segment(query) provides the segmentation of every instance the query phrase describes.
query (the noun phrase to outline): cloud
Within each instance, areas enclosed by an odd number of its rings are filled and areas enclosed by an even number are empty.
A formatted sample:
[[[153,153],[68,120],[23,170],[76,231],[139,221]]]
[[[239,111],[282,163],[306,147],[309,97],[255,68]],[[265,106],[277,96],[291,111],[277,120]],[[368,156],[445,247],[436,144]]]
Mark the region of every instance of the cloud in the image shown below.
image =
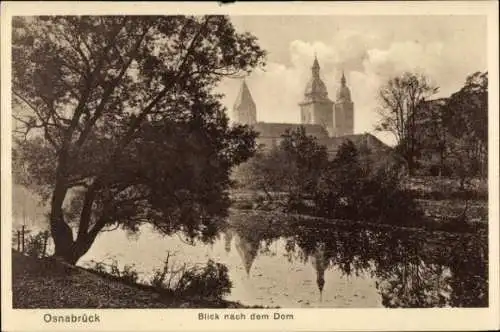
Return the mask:
[[[483,70],[479,64],[485,62],[477,58],[466,58],[457,51],[464,48],[459,39],[453,37],[449,40],[430,40],[426,42],[419,38],[408,40],[392,40],[390,35],[362,33],[355,30],[340,30],[329,42],[321,41],[292,40],[289,44],[290,65],[276,62],[269,62],[265,71],[256,70],[247,80],[249,86],[257,106],[258,121],[299,123],[300,109],[298,104],[302,99],[305,86],[310,77],[310,69],[316,52],[321,68],[321,76],[327,86],[330,98],[334,101],[342,70],[344,70],[355,107],[355,133],[372,132],[379,119],[375,110],[378,106],[377,97],[378,89],[389,79],[406,71],[420,72],[425,74],[440,86],[441,96],[447,96],[461,87],[467,75],[477,70]],[[238,91],[240,83],[234,80],[229,80],[222,83],[220,90],[226,95],[224,101],[230,111]],[[388,143],[394,143],[392,135],[376,135]]]

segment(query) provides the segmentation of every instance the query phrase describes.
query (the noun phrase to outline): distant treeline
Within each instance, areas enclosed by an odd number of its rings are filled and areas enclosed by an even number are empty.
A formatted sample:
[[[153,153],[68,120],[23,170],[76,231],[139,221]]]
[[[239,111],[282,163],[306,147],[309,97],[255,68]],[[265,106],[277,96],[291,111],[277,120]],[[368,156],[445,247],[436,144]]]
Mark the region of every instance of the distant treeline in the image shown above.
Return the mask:
[[[464,181],[469,177],[487,177],[488,106],[488,72],[476,72],[467,77],[464,86],[448,98],[432,99],[433,95],[438,92],[438,87],[432,84],[427,77],[411,73],[407,73],[389,80],[379,91],[382,120],[376,130],[392,132],[397,139],[396,151],[405,159],[410,175],[414,174],[456,176]]]

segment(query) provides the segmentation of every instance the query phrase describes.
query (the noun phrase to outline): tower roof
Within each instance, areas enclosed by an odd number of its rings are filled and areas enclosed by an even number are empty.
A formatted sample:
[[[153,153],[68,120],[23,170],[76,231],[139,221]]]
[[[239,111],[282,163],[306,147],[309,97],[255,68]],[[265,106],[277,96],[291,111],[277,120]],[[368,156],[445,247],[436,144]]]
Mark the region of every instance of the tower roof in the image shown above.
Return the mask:
[[[315,57],[312,68],[313,74],[313,75],[316,73],[320,74],[319,73],[320,68],[318,60],[315,54]]]
[[[341,85],[337,91],[337,93],[336,97],[337,101],[351,101],[351,95],[350,90],[347,86],[346,83],[346,79],[344,73],[344,71],[342,71],[342,75],[340,83],[341,83]]]
[[[237,109],[243,106],[243,107],[250,106],[255,107],[255,103],[252,97],[249,89],[246,83],[246,80],[243,80],[240,90],[235,102],[234,107],[236,109]]]
[[[311,68],[312,72],[312,76],[306,86],[305,91],[305,95],[306,101],[313,100],[324,100],[328,98],[328,94],[327,89],[325,83],[321,80],[320,75],[320,66],[316,56],[315,57],[313,64]]]

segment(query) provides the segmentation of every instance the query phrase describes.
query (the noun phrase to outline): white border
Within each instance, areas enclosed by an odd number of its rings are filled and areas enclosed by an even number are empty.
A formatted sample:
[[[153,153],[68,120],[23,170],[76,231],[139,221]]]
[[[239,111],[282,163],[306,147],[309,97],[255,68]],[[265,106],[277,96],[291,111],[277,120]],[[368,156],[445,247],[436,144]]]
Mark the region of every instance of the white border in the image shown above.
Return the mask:
[[[222,5],[214,2],[210,3],[105,2],[10,2],[1,4],[1,126],[1,178],[2,188],[1,203],[2,223],[2,331],[43,331],[85,329],[100,331],[119,330],[127,331],[190,330],[224,331],[263,330],[315,330],[319,331],[338,330],[492,330],[500,329],[499,293],[499,183],[498,160],[499,156],[498,65],[499,54],[498,45],[498,3],[494,1],[465,1],[459,2],[444,1],[440,2],[335,2],[243,3]],[[11,17],[17,15],[45,15],[55,15],[166,14],[293,15],[485,15],[488,19],[489,122],[489,248],[490,252],[489,267],[489,308],[483,309],[295,309],[291,310],[283,309],[278,311],[294,314],[295,320],[243,321],[198,321],[197,312],[211,313],[224,313],[224,310],[175,309],[167,310],[144,310],[134,309],[110,310],[12,310],[10,237],[11,231],[11,205],[10,150],[11,146],[10,89],[10,50],[11,34],[10,25]],[[44,323],[43,318],[44,313],[59,314],[84,313],[99,313],[102,321],[98,324],[62,324]],[[231,310],[231,312],[260,312],[264,310]]]

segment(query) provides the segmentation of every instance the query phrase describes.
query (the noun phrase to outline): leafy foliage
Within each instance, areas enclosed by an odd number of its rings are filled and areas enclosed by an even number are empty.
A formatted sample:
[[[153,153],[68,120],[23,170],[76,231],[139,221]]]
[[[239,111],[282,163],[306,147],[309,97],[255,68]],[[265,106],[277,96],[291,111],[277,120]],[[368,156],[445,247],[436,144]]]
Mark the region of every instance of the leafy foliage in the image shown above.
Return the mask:
[[[484,73],[478,72],[467,77],[464,87],[449,98],[445,107],[445,115],[446,127],[448,135],[448,154],[449,164],[453,166],[454,173],[461,179],[475,175],[485,175],[487,172],[487,152],[488,130],[488,79],[487,72]]]
[[[379,112],[382,117],[380,124],[376,129],[380,131],[388,131],[394,134],[398,146],[398,150],[407,162],[408,170],[412,175],[416,166],[416,158],[419,149],[417,137],[418,133],[418,122],[421,117],[422,109],[421,105],[438,91],[438,87],[434,86],[426,76],[414,73],[405,72],[401,75],[390,79],[379,90],[380,106]]]
[[[170,258],[172,257],[169,252],[162,268],[154,270],[149,283],[159,291],[163,293],[167,292],[180,298],[185,298],[196,297],[204,299],[208,299],[219,300],[231,292],[232,284],[228,274],[228,270],[226,266],[209,260],[206,265],[202,267],[196,266],[187,267],[186,264],[177,269]]]
[[[93,265],[88,268],[102,275],[107,275],[122,281],[128,284],[134,284],[138,282],[139,278],[139,273],[135,269],[134,265],[129,265],[127,264],[123,266],[123,270],[119,268],[118,261],[114,260],[109,264],[102,262],[98,262],[92,261]]]
[[[229,277],[227,268],[225,265],[209,260],[205,267],[198,269],[189,269],[184,272],[175,289],[175,293],[180,296],[216,299],[222,299],[223,297],[231,292],[232,284]]]
[[[395,149],[407,160],[408,166],[413,168],[412,175],[416,171],[421,174],[453,176],[459,178],[479,176],[484,177],[487,172],[488,108],[488,72],[476,72],[467,77],[463,87],[449,97],[432,100],[428,100],[436,90],[430,90],[426,94],[424,89],[432,87],[426,78],[422,76],[414,84],[422,86],[422,98],[418,103],[408,99],[412,95],[406,86],[410,86],[410,76],[419,77],[414,74],[406,74],[392,79],[380,89],[382,121],[377,129],[392,131],[396,136],[398,144]]]
[[[392,223],[402,225],[416,223],[422,217],[413,198],[400,187],[401,180],[399,176],[398,168],[389,165],[385,165],[375,168],[364,165],[360,162],[359,154],[355,145],[351,141],[347,141],[341,145],[335,159],[329,163],[328,167],[323,174],[315,195],[316,214],[327,217],[340,219],[361,220],[384,223]]]
[[[296,217],[287,217],[286,221],[281,221],[280,227],[287,238],[286,248],[288,259],[303,261],[312,260],[317,262],[319,258],[327,269],[333,267],[346,275],[362,275],[368,272],[376,281],[376,286],[385,307],[400,308],[451,307],[486,307],[488,303],[488,281],[487,238],[486,234],[452,234],[441,232],[437,233],[404,229],[382,225],[335,221],[329,227],[319,220],[313,220]],[[325,270],[316,268],[319,280]],[[322,284],[318,282],[318,288],[323,288]]]
[[[304,208],[303,201],[312,198],[322,171],[327,163],[328,158],[326,148],[318,143],[314,137],[306,135],[305,128],[301,127],[294,131],[287,130],[282,136],[283,138],[278,146],[274,147],[271,151],[261,151],[239,168],[238,177],[242,185],[247,188],[264,192],[267,200],[273,200],[271,193],[285,192],[287,196],[285,207],[289,210],[299,210]]]
[[[38,258],[44,258],[47,254],[47,246],[49,238],[49,231],[41,231],[33,235],[29,235],[26,240],[25,249],[26,255]]]
[[[228,17],[220,16],[45,16],[15,19],[13,35],[13,112],[15,128],[15,161],[17,178],[24,183],[34,183],[38,192],[51,203],[50,222],[56,254],[73,264],[89,249],[98,233],[106,226],[117,224],[134,231],[141,222],[151,222],[167,233],[182,229],[190,236],[212,237],[216,228],[210,220],[225,208],[229,169],[245,160],[253,153],[255,133],[245,126],[229,127],[219,95],[214,93],[214,88],[222,78],[246,71],[263,64],[265,52],[260,49],[254,36],[236,32]],[[77,238],[73,239],[70,223],[78,227]]]
[[[346,140],[340,147],[335,158],[329,162],[325,147],[318,144],[314,138],[306,136],[302,130],[285,134],[280,145],[267,153],[260,153],[246,163],[247,188],[264,191],[268,200],[282,200],[276,192],[286,193],[285,212],[295,212],[332,218],[408,225],[418,223],[423,216],[411,195],[401,188],[401,179],[400,164],[392,162],[391,158],[379,157],[377,162],[372,162],[371,151],[365,149],[361,151],[352,141]]]

